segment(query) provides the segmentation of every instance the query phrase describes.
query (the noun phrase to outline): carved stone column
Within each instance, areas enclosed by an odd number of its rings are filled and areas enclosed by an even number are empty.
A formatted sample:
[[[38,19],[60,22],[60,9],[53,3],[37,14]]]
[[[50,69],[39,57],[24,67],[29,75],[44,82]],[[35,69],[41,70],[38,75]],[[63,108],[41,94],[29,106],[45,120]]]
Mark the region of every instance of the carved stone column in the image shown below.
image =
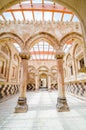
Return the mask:
[[[38,81],[39,78],[37,73],[35,76],[35,83],[36,91],[40,90],[39,89],[39,79]]]
[[[20,53],[20,55],[22,62],[21,60],[22,64],[23,72],[21,85],[20,86],[20,94],[17,105],[15,109],[15,112],[19,113],[22,112],[27,112],[28,108],[26,96],[27,80],[28,72],[28,60],[30,57],[29,53],[25,52],[21,52],[23,53]]]
[[[64,82],[64,78],[63,65],[63,59],[64,53],[62,51],[58,51],[56,55],[57,62],[58,76],[58,92],[57,105],[56,105],[58,112],[62,112],[69,111],[69,109],[65,95],[65,91]]]
[[[9,63],[9,65],[8,69],[9,67],[8,71],[9,70],[7,78],[7,82],[11,82],[12,72],[12,56]]]
[[[51,76],[49,72],[48,77],[48,91],[51,91]]]
[[[76,71],[75,58],[73,56],[72,58],[73,69],[73,73],[75,77],[75,80],[77,80],[77,75]]]

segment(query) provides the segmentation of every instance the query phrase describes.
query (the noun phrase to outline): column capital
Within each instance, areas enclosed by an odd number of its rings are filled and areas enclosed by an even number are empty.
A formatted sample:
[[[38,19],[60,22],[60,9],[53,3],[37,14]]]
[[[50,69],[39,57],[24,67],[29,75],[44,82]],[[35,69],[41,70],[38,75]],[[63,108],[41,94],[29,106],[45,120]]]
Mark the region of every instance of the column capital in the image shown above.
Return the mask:
[[[30,59],[30,53],[26,51],[22,51],[19,55],[20,55],[21,59],[28,59],[26,60]]]
[[[55,57],[57,59],[63,59],[65,53],[62,51],[57,51]]]

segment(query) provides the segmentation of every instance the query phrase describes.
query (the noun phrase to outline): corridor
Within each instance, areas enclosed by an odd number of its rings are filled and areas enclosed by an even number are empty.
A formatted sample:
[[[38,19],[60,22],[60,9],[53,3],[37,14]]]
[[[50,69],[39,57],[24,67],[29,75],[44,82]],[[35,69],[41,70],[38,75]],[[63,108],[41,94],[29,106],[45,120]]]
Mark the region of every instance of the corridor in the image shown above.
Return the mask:
[[[67,98],[70,109],[70,112],[63,112],[61,113],[57,112],[56,107],[57,95],[57,91],[47,92],[49,91],[41,91],[37,92],[29,92],[27,93],[28,105],[29,109],[27,113],[14,113],[14,110],[17,102],[18,96],[18,95],[4,102],[0,103],[0,130],[86,130],[86,101],[81,100],[71,96],[67,95]]]

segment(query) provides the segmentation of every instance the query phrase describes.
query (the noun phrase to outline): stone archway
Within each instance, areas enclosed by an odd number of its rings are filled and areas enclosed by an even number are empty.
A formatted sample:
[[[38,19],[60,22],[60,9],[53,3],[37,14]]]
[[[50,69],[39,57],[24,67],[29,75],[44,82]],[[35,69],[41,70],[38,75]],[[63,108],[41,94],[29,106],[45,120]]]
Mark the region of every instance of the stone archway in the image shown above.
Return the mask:
[[[0,36],[0,40],[7,38],[8,38],[8,39],[10,43],[11,38],[12,39],[17,42],[17,45],[18,43],[21,48],[21,51],[24,47],[24,41],[17,35],[13,33],[7,32],[3,32],[5,33],[1,33]]]
[[[60,42],[62,47],[64,44],[65,43],[70,39],[73,39],[71,40],[76,39],[83,40],[83,38],[81,34],[75,32],[71,32],[73,33],[70,33],[66,35],[62,38]]]
[[[66,7],[72,11],[77,15],[81,22],[82,26],[83,33],[85,42],[85,49],[86,47],[86,36],[85,38],[86,34],[86,18],[85,20],[86,14],[85,16],[86,9],[85,4],[86,6],[86,1],[84,0],[79,1],[71,0],[73,1],[69,0],[55,0],[55,2],[57,2],[62,5]],[[4,0],[4,2],[0,2],[2,6],[1,6],[0,10],[0,14],[10,7],[22,1],[24,0],[19,0],[21,1],[17,0],[16,1],[14,0],[7,0],[9,1]],[[82,9],[80,8],[83,7]]]
[[[25,43],[25,48],[28,50],[30,50],[31,47],[40,40],[43,39],[46,41],[50,44],[57,50],[60,48],[60,42],[57,40],[59,39],[57,39],[52,35],[46,32],[40,32],[30,37]]]

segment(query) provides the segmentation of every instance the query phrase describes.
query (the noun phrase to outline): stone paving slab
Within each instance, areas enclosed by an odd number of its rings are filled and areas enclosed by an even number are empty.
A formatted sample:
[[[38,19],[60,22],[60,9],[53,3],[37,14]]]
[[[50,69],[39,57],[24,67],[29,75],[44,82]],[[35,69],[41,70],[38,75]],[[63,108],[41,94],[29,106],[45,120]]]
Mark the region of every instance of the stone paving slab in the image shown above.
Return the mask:
[[[0,103],[0,130],[86,130],[86,101],[81,100],[69,95],[67,95],[68,105],[69,103],[70,111],[68,112],[63,112],[61,113],[57,112],[56,107],[57,95],[58,97],[57,91],[47,92],[49,91],[41,91],[37,92],[28,92],[27,95],[27,99],[29,107],[29,109],[27,113],[14,113],[14,109],[16,105],[18,97],[18,95],[17,95],[11,99],[8,100],[4,102]]]

